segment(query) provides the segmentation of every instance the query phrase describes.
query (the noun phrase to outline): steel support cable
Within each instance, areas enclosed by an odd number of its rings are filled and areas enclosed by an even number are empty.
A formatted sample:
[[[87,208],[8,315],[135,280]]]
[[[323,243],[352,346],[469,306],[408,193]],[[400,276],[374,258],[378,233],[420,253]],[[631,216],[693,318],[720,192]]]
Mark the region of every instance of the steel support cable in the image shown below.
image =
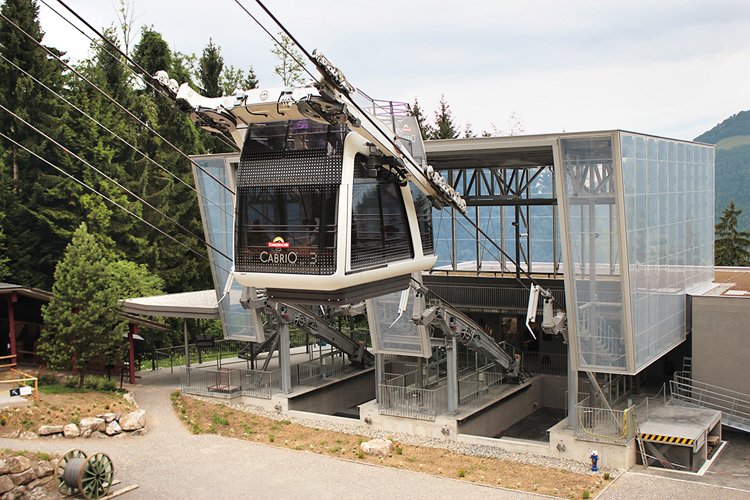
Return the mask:
[[[119,188],[141,202],[164,218],[172,223],[184,232],[231,261],[232,259],[184,226],[173,218],[163,212],[146,200],[136,194],[115,179],[93,165],[89,162],[60,143],[0,103],[0,109],[9,114],[50,142],[61,149],[67,154],[71,156],[114,184]]]
[[[68,6],[63,1],[56,0],[61,4],[90,29],[100,38],[115,50],[133,66],[129,65],[113,53],[108,51],[108,55],[135,75],[146,85],[152,89],[158,94],[172,103],[174,103],[174,99],[165,93],[163,89],[149,81],[155,78],[150,74],[115,44]],[[44,0],[39,0],[49,9],[93,43],[97,43],[95,40],[57,10],[52,7]],[[229,141],[222,135],[214,134],[224,144],[239,152],[238,146],[234,143]]]
[[[475,222],[470,219],[466,213],[460,213],[477,231],[480,235],[486,239],[525,275],[532,284],[537,284],[532,276],[513,259],[482,230]],[[274,22],[290,39],[303,53],[311,62],[316,63],[312,56],[280,21],[264,4],[261,0],[254,0]],[[393,138],[387,133],[382,130],[373,117],[370,116],[357,102],[352,99],[351,101],[355,108],[380,132],[385,136],[390,144],[394,147],[397,152],[401,149]],[[269,30],[262,25],[258,19],[249,12],[239,0],[234,0],[253,20],[264,31],[278,44],[277,39],[271,34]],[[422,169],[410,157],[405,157],[416,169]],[[524,288],[530,288],[521,279],[515,278]],[[552,301],[556,303],[562,308],[562,306],[553,297]],[[288,54],[294,58],[290,52],[285,49]],[[307,73],[313,76],[306,68]],[[299,62],[295,57],[295,61]]]
[[[168,145],[175,151],[182,156],[233,195],[236,193],[225,184],[202,167],[179,148],[165,138],[158,132],[139,118],[132,112],[118,102],[98,86],[92,82],[60,57],[45,46],[11,20],[4,14],[0,11],[0,17],[2,18],[38,46],[42,48],[48,54],[101,94],[129,116],[135,120],[154,135]]]
[[[83,115],[91,120],[103,129],[129,147],[144,158],[168,174],[173,178],[191,190],[196,192],[200,196],[207,201],[211,203],[227,215],[231,216],[233,215],[218,204],[214,202],[188,183],[162,165],[151,158],[129,142],[97,120],[82,109],[26,71],[0,53],[0,57],[6,62],[60,99]]]
[[[158,232],[200,258],[211,262],[208,257],[199,253],[184,243],[176,239],[176,238],[134,212],[108,197],[104,194],[77,178],[63,169],[28,148],[19,142],[0,131],[0,136],[16,146],[22,149],[61,173],[70,179],[114,205]],[[216,266],[228,273],[231,272],[218,265]]]

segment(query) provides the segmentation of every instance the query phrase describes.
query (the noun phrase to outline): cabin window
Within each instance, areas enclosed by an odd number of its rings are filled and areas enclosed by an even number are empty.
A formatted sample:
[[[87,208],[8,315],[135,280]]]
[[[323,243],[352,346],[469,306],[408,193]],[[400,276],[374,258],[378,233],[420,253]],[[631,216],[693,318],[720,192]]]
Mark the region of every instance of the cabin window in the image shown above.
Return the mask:
[[[391,172],[384,168],[378,168],[374,171],[367,168],[365,156],[358,154],[355,159],[355,169],[352,196],[351,259],[351,270],[359,270],[378,267],[390,262],[412,259],[414,254],[404,202],[398,180]]]

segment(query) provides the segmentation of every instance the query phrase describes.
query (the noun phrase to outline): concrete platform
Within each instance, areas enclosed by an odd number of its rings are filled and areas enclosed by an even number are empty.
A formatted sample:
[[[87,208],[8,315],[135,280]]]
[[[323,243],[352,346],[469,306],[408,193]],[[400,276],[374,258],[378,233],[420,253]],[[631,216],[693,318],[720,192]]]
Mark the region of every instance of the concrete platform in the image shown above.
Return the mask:
[[[704,445],[708,435],[721,421],[722,415],[720,411],[706,409],[688,408],[659,403],[639,408],[636,413],[640,426],[641,435],[645,441],[649,441],[684,446],[691,446],[695,452]]]

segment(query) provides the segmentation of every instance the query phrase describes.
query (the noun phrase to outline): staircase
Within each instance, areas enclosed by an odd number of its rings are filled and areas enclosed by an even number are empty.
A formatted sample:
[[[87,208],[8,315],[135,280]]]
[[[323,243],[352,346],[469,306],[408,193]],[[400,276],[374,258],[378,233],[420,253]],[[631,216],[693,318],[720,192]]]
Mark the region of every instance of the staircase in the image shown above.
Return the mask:
[[[681,371],[674,374],[674,378],[670,381],[671,403],[676,406],[681,406],[697,408],[705,408],[722,411],[722,424],[741,431],[750,432],[750,395],[705,383],[691,379],[690,372]]]

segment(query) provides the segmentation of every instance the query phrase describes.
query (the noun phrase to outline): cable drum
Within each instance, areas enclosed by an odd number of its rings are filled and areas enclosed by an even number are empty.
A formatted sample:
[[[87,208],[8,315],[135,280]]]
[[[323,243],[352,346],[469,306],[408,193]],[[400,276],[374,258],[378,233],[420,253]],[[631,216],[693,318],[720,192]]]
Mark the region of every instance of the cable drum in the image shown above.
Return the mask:
[[[83,468],[86,464],[87,460],[86,458],[71,458],[65,466],[62,479],[69,488],[78,488],[78,480]]]

